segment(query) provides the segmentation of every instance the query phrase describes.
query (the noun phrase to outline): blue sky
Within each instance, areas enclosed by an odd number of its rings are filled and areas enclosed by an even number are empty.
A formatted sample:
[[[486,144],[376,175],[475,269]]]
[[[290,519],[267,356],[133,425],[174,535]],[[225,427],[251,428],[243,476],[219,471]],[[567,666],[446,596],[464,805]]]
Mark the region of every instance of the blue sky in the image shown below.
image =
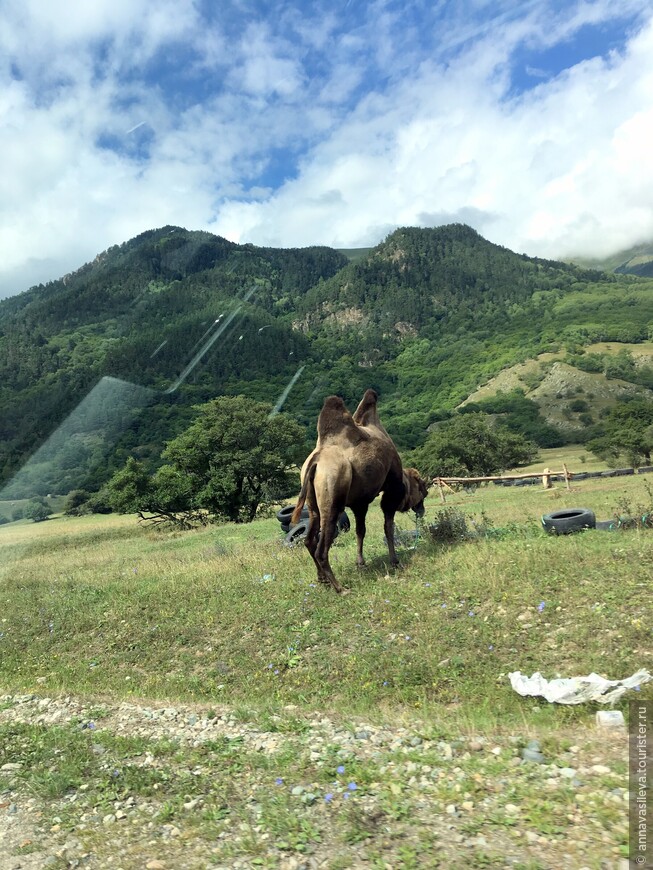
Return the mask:
[[[289,247],[318,244],[347,247],[374,245],[400,225],[432,226],[462,219],[488,238],[520,252],[542,256],[603,255],[653,237],[653,11],[650,0],[559,2],[350,0],[266,3],[236,0],[3,0],[0,36],[0,146],[4,168],[0,180],[0,297],[73,271],[101,251],[150,228],[171,224],[212,231],[236,241]]]

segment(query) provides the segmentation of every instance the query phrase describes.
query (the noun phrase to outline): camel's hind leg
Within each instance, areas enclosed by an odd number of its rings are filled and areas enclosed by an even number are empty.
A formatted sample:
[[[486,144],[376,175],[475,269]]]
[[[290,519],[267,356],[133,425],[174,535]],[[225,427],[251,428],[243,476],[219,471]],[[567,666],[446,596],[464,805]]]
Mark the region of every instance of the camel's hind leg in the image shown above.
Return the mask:
[[[320,528],[320,532],[314,559],[318,567],[318,574],[322,574],[326,579],[324,581],[330,583],[337,593],[342,593],[343,589],[339,582],[335,576],[329,562],[329,551],[335,537],[337,520],[341,512],[339,509],[332,507],[328,514],[323,516]]]
[[[318,578],[318,582],[329,584],[331,580],[325,576],[323,568],[316,555],[320,533],[321,516],[318,509],[309,504],[309,529],[305,541],[305,545],[309,552],[316,566]]]

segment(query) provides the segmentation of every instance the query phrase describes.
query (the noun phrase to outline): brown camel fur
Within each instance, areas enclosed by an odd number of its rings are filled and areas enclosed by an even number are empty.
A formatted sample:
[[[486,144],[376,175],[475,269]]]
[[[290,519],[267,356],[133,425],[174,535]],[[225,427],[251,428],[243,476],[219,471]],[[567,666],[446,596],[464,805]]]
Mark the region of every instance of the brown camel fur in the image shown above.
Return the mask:
[[[330,396],[325,401],[317,423],[318,438],[316,447],[304,463],[301,474],[302,487],[291,522],[297,522],[305,502],[309,512],[309,529],[305,543],[316,565],[319,582],[331,584],[339,594],[343,589],[334,575],[328,560],[329,551],[335,535],[337,520],[345,507],[350,507],[355,515],[357,543],[357,565],[364,566],[363,545],[366,530],[365,521],[369,505],[382,490],[381,507],[385,517],[384,530],[392,564],[398,564],[394,543],[394,517],[397,510],[404,512],[412,508],[418,516],[423,516],[427,487],[415,469],[403,469],[396,447],[378,418],[376,392],[367,390],[355,413],[351,415],[340,397]]]

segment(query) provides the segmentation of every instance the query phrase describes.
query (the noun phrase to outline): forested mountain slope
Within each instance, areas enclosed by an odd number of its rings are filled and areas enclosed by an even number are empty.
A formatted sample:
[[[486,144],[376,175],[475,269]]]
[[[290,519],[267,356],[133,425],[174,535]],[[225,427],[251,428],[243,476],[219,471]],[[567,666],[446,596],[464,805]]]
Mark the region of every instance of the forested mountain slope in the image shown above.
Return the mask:
[[[69,460],[89,472],[89,485],[97,486],[131,453],[155,461],[164,443],[188,424],[193,405],[221,394],[243,394],[275,403],[294,376],[299,376],[283,407],[307,425],[307,442],[312,441],[315,418],[325,394],[340,393],[351,406],[370,385],[379,391],[387,426],[403,449],[420,445],[428,427],[503,368],[546,351],[568,349],[576,353],[592,341],[641,342],[649,336],[653,309],[653,281],[522,256],[488,242],[464,224],[430,229],[400,228],[374,249],[351,262],[342,253],[323,247],[288,250],[234,244],[211,234],[167,226],[110,249],[73,274],[0,303],[0,481],[8,479],[102,377],[111,376],[151,389],[154,397],[136,420],[127,421],[118,443],[106,457],[97,436],[75,434],[78,457]]]

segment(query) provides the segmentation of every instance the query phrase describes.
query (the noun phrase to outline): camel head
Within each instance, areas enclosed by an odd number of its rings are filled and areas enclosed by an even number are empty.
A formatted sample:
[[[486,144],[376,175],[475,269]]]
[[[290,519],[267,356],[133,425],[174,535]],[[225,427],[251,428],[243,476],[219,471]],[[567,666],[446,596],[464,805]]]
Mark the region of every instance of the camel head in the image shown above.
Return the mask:
[[[406,494],[402,503],[398,509],[403,512],[413,509],[416,515],[421,518],[425,514],[424,501],[428,491],[426,483],[421,477],[416,469],[412,468],[403,468],[403,480]]]

